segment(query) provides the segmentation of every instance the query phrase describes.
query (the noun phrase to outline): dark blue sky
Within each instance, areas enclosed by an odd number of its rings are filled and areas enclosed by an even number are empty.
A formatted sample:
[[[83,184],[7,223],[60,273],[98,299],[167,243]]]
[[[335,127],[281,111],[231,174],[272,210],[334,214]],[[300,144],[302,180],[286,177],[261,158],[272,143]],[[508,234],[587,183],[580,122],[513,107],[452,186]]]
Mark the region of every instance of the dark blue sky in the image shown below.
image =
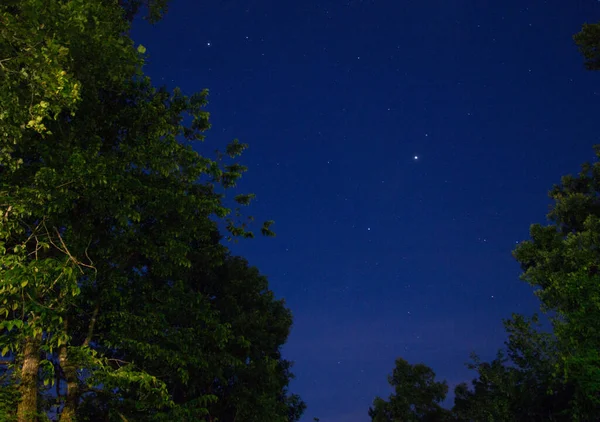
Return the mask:
[[[500,321],[514,312],[534,313],[538,306],[530,288],[518,279],[519,267],[510,254],[517,241],[527,239],[529,224],[544,221],[548,206],[547,191],[563,174],[577,172],[581,163],[593,158],[592,144],[600,143],[596,105],[600,99],[600,74],[587,72],[571,37],[584,23],[600,20],[600,3],[594,0],[503,1],[429,0],[305,0],[301,1],[173,0],[166,18],[156,26],[136,23],[133,36],[148,48],[149,62],[146,70],[158,85],[179,86],[188,94],[209,87],[212,125],[202,150],[211,151],[236,138],[251,145],[241,161],[250,167],[239,187],[259,197],[249,211],[261,220],[274,218],[277,237],[245,241],[231,247],[267,275],[276,294],[285,298],[296,319],[284,355],[296,362],[293,387],[308,403],[305,422],[318,415],[322,422],[366,422],[372,397],[389,394],[387,379],[397,357],[430,365],[451,387],[474,376],[463,366],[472,350],[490,359],[506,338]]]

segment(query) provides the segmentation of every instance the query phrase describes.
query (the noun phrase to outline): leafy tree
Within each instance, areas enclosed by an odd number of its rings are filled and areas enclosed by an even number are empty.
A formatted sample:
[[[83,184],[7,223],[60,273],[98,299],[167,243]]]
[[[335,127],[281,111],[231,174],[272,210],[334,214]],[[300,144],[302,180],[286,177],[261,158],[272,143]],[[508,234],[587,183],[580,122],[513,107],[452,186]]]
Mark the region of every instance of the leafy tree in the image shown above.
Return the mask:
[[[164,15],[167,12],[169,0],[118,0],[119,6],[125,11],[125,19],[130,22],[137,16],[143,6],[147,13],[146,18],[149,22],[154,23],[160,20]]]
[[[588,70],[600,70],[600,23],[594,24],[584,24],[581,31],[578,34],[574,35],[574,39],[581,53],[586,60],[585,65]]]
[[[581,173],[576,177],[568,175],[562,178],[562,184],[554,187],[550,193],[554,203],[548,216],[551,224],[547,226],[533,225],[530,230],[531,240],[522,243],[514,252],[524,271],[522,278],[537,289],[536,294],[540,298],[543,310],[550,312],[559,349],[560,361],[556,367],[565,382],[573,383],[575,390],[571,406],[572,417],[576,420],[586,420],[600,411],[600,385],[597,381],[600,374],[600,356],[597,351],[600,346],[600,288],[598,270],[600,259],[597,248],[600,243],[600,206],[597,199],[600,176],[600,163],[584,164]],[[596,147],[596,154],[600,157],[600,147]]]
[[[472,362],[468,364],[468,368],[477,370],[479,376],[472,381],[472,390],[469,389],[466,383],[459,384],[455,389],[455,399],[453,413],[458,421],[513,421],[514,417],[511,407],[515,391],[513,387],[516,382],[516,371],[506,366],[506,357],[500,352],[497,357],[490,363],[481,362],[476,355],[472,354]]]
[[[286,341],[292,324],[292,317],[283,300],[276,300],[272,291],[268,290],[268,281],[256,268],[250,267],[245,259],[227,256],[223,266],[217,268],[215,276],[199,282],[205,295],[210,297],[223,322],[229,324],[232,328],[233,340],[228,343],[225,356],[227,360],[218,366],[219,371],[206,380],[209,390],[214,392],[219,399],[211,408],[211,414],[217,416],[219,420],[270,421],[297,421],[305,408],[305,404],[296,395],[288,396],[287,387],[292,377],[290,362],[282,358],[280,349]]]
[[[298,397],[287,393],[287,386],[292,376],[289,362],[281,358],[280,348],[286,341],[291,324],[291,316],[283,301],[275,299],[265,279],[242,258],[226,255],[219,266],[208,266],[204,254],[199,253],[187,278],[161,290],[149,289],[133,294],[125,315],[121,309],[114,321],[131,320],[129,331],[121,335],[126,339],[110,357],[123,361],[135,361],[139,367],[165,381],[175,405],[156,414],[150,419],[146,410],[136,408],[136,398],[107,400],[106,394],[89,397],[90,404],[85,411],[88,418],[98,419],[111,409],[127,415],[129,420],[194,420],[294,421],[299,419],[306,406]],[[92,404],[104,401],[101,407]],[[112,319],[105,324],[114,324]],[[148,344],[153,347],[139,347]]]
[[[218,189],[233,187],[246,168],[236,163],[225,163],[225,157],[236,158],[246,146],[235,141],[215,161],[198,155],[188,143],[203,139],[202,132],[209,127],[205,91],[188,97],[180,92],[154,88],[142,71],[144,47],[135,48],[127,34],[130,21],[142,2],[76,1],[18,0],[0,4],[0,129],[3,134],[0,156],[0,195],[2,199],[0,225],[0,289],[4,302],[0,310],[1,344],[12,394],[2,394],[0,402],[18,403],[16,412],[7,404],[7,419],[36,420],[53,405],[61,421],[92,420],[101,413],[109,420],[153,420],[166,414],[195,418],[208,413],[207,405],[218,396],[208,391],[187,389],[193,371],[215,372],[212,362],[222,362],[225,344],[234,337],[230,324],[191,277],[191,271],[210,271],[224,261],[224,248],[215,243],[216,219],[225,219],[232,236],[251,236],[245,225],[229,217]],[[262,371],[279,365],[284,369],[271,369],[282,395],[289,379],[288,364],[273,356]],[[39,400],[53,383],[60,397],[63,383],[67,393],[57,400]],[[160,16],[167,2],[149,2],[151,20]],[[294,396],[279,399],[291,409],[302,408]],[[215,356],[202,357],[197,344],[208,344]],[[188,393],[183,406],[177,395],[177,385]],[[236,199],[240,205],[247,205],[252,196],[240,195]],[[272,235],[267,222],[261,232]]]
[[[556,336],[552,333],[542,331],[538,316],[536,315],[529,319],[517,314],[513,314],[512,318],[504,321],[504,325],[508,334],[508,339],[505,344],[510,364],[517,372],[517,380],[514,385],[516,391],[512,406],[517,420],[564,421],[568,420],[568,415],[564,412],[572,395],[572,389],[570,383],[563,383],[555,378],[555,369],[559,363],[560,357]]]
[[[394,393],[390,395],[387,401],[379,397],[374,398],[373,407],[368,410],[373,422],[384,422],[439,421],[448,420],[450,415],[448,411],[442,408],[440,404],[445,399],[448,389],[446,381],[439,382],[435,381],[435,374],[432,369],[423,364],[409,364],[406,360],[398,358],[392,374],[388,377],[388,381],[394,389]]]
[[[568,386],[558,382],[553,375],[556,362],[558,358],[555,339],[552,334],[541,332],[537,315],[529,320],[515,313],[512,318],[504,321],[505,328],[509,334],[505,351],[501,350],[492,362],[482,362],[474,353],[468,367],[477,371],[477,378],[472,381],[471,389],[465,382],[455,387],[455,398],[453,411],[456,421],[566,421],[571,419],[562,413],[571,396]]]
[[[137,54],[118,33],[126,29],[116,8],[100,7],[96,2],[45,2],[33,1],[5,2],[0,6],[0,48],[2,60],[0,67],[0,100],[3,117],[0,121],[2,140],[0,192],[3,199],[3,217],[0,229],[1,276],[3,283],[0,289],[4,299],[1,324],[5,332],[1,339],[3,354],[12,353],[21,395],[17,411],[18,420],[32,420],[38,409],[38,372],[43,367],[52,369],[51,361],[41,359],[40,352],[53,353],[68,342],[68,335],[63,326],[65,314],[79,292],[77,273],[91,273],[94,266],[65,241],[64,212],[80,190],[93,188],[99,180],[89,177],[94,166],[88,166],[76,143],[85,141],[60,133],[75,116],[81,100],[81,81],[90,82],[89,93],[96,89],[92,81],[106,82],[103,88],[118,85],[106,75],[102,76],[105,63],[112,63],[115,80],[141,62]],[[97,54],[96,67],[82,67],[81,63],[89,59]],[[95,25],[94,17],[107,20],[105,25]],[[103,163],[95,157],[93,163],[101,167]]]
[[[556,381],[562,381],[559,388],[555,381],[551,391],[563,391],[561,403],[565,412],[573,420],[592,420],[600,411],[600,356],[598,352],[600,344],[600,288],[598,270],[600,259],[598,248],[600,241],[600,205],[598,198],[600,183],[600,163],[585,163],[577,176],[568,175],[563,177],[560,185],[555,185],[548,195],[554,202],[548,215],[550,225],[533,224],[530,230],[531,239],[520,244],[513,253],[523,268],[522,279],[534,287],[541,302],[542,310],[548,313],[552,321],[555,340],[551,359],[536,359],[540,362],[551,362],[551,366],[529,368],[532,373],[547,380],[554,376]],[[574,39],[586,61],[585,65],[588,70],[600,70],[600,24],[584,24],[581,32],[575,35]],[[537,362],[531,350],[530,355],[520,357],[529,362]],[[600,157],[600,146],[595,146],[596,156]],[[567,396],[568,403],[562,403]]]

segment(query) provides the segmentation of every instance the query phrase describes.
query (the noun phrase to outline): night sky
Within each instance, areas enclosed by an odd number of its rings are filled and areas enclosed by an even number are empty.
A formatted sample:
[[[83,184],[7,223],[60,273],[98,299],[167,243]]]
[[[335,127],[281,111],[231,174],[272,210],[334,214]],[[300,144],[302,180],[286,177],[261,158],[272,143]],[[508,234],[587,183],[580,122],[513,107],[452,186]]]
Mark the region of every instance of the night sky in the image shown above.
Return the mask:
[[[295,362],[292,389],[309,404],[303,421],[318,417],[324,422],[366,422],[368,409],[375,395],[387,396],[391,390],[386,381],[397,357],[429,365],[452,387],[475,376],[463,366],[472,350],[490,360],[506,338],[501,321],[513,312],[533,313],[539,307],[530,287],[518,279],[520,268],[510,254],[518,241],[527,239],[530,223],[545,221],[549,200],[546,193],[564,174],[577,172],[581,163],[593,159],[592,145],[600,142],[597,107],[600,96],[600,74],[586,71],[571,36],[586,22],[600,21],[600,4],[595,0],[507,0],[494,2],[470,0],[305,0],[299,1],[173,0],[164,21],[155,26],[136,21],[132,37],[148,48],[147,72],[157,85],[179,86],[188,94],[208,87],[212,127],[200,151],[210,152],[237,138],[251,146],[241,159],[250,168],[239,185],[240,191],[257,193],[257,201],[247,210],[260,220],[273,219],[277,237],[243,241],[230,247],[267,275],[277,296],[284,297],[294,316],[294,326],[283,356]]]

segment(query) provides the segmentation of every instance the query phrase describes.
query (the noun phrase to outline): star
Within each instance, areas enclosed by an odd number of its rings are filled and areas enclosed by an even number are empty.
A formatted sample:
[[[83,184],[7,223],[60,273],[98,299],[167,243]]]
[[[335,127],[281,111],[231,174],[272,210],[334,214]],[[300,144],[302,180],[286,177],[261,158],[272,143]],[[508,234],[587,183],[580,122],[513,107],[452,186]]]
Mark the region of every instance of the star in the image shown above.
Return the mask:
[[[413,160],[417,161],[419,158],[416,154],[413,158]]]

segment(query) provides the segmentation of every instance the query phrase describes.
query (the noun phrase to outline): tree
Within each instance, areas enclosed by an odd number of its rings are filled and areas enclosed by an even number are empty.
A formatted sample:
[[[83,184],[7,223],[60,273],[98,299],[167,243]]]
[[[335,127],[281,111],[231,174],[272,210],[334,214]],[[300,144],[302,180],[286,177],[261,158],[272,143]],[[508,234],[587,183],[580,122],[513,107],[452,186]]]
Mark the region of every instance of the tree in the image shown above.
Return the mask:
[[[228,256],[223,265],[217,269],[215,276],[197,283],[202,286],[203,293],[210,297],[223,322],[229,324],[232,328],[233,340],[229,342],[226,348],[226,357],[227,361],[218,366],[219,371],[205,380],[218,397],[216,404],[208,409],[220,420],[268,421],[293,421],[299,419],[306,406],[297,396],[288,394],[287,388],[292,377],[291,370],[292,364],[281,356],[281,348],[286,341],[292,325],[292,317],[283,300],[276,300],[272,291],[268,290],[268,281],[256,268],[250,267],[244,258]]]
[[[523,269],[522,279],[534,287],[541,302],[542,310],[550,314],[556,340],[558,358],[554,365],[554,373],[565,385],[572,389],[572,397],[566,408],[573,420],[588,420],[600,412],[600,355],[598,351],[600,346],[600,276],[597,269],[600,264],[600,203],[598,199],[600,184],[600,163],[585,163],[577,176],[568,175],[563,177],[560,185],[555,185],[549,195],[554,202],[548,215],[550,225],[533,224],[530,230],[531,239],[520,244],[513,253]],[[590,70],[600,70],[600,24],[584,24],[581,32],[573,37],[586,62],[585,67]],[[600,157],[600,146],[595,146],[596,157]]]
[[[540,299],[543,311],[550,312],[561,358],[558,364],[560,375],[565,382],[574,383],[575,391],[571,406],[572,417],[576,420],[583,420],[600,411],[600,385],[597,381],[600,371],[600,355],[598,355],[600,322],[600,277],[597,273],[600,260],[598,249],[600,242],[600,204],[597,198],[600,181],[600,163],[586,163],[577,177],[563,176],[561,185],[554,186],[549,196],[555,201],[548,216],[551,224],[547,226],[533,225],[530,230],[531,240],[521,243],[514,253],[524,270],[522,278],[537,289],[536,294]],[[596,154],[600,157],[600,147],[596,146]]]
[[[59,133],[66,123],[74,119],[81,97],[81,81],[91,81],[100,76],[100,85],[108,76],[101,77],[103,62],[94,67],[80,67],[81,63],[94,54],[110,63],[116,79],[127,70],[127,64],[141,63],[135,51],[118,34],[127,28],[121,23],[119,10],[89,2],[42,2],[41,1],[5,2],[0,7],[0,48],[2,60],[0,64],[0,99],[3,117],[0,121],[2,141],[0,192],[3,199],[3,217],[0,232],[2,284],[0,289],[6,304],[2,309],[2,354],[12,353],[21,395],[17,410],[18,420],[31,420],[38,411],[38,373],[41,367],[53,368],[49,360],[40,358],[40,352],[52,353],[66,343],[68,335],[63,326],[65,312],[78,294],[77,273],[92,273],[91,263],[64,241],[65,225],[60,223],[62,213],[79,188],[84,189],[89,172],[74,139]],[[94,25],[93,17],[107,20],[105,25]],[[89,92],[97,88],[91,84]]]
[[[541,331],[537,316],[527,319],[520,315],[514,313],[512,318],[504,321],[508,336],[505,350],[500,351],[492,362],[482,362],[474,353],[468,367],[477,371],[477,377],[472,381],[471,388],[465,383],[459,384],[455,389],[455,399],[452,411],[456,420],[461,421],[566,421],[571,419],[562,413],[571,397],[570,389],[565,385],[557,381],[553,375],[555,366],[558,361],[556,342],[552,334]]]
[[[384,422],[439,421],[448,420],[449,412],[442,408],[440,404],[445,399],[448,389],[447,382],[435,382],[435,374],[432,369],[423,364],[409,364],[405,359],[397,358],[394,370],[387,380],[394,389],[394,393],[390,395],[387,401],[379,397],[374,398],[373,407],[368,410],[373,422]]]
[[[131,327],[127,333],[121,334],[127,341],[110,356],[116,359],[135,362],[143,370],[164,380],[175,405],[154,415],[154,419],[150,419],[145,411],[135,411],[135,398],[106,401],[99,409],[107,409],[92,416],[93,405],[85,411],[91,420],[99,419],[110,409],[117,409],[131,420],[196,420],[297,421],[306,407],[297,395],[288,395],[287,387],[291,378],[291,363],[281,358],[280,348],[286,341],[291,325],[291,315],[281,299],[276,301],[265,278],[242,258],[225,255],[221,265],[208,266],[203,252],[192,258],[193,266],[187,278],[163,290],[148,289],[131,296],[132,302],[126,305],[127,315],[120,314],[105,323],[111,325],[126,318],[132,321],[125,326]],[[152,349],[140,348],[138,344],[152,344]],[[103,398],[93,396],[93,401],[97,402]]]
[[[574,35],[574,39],[581,53],[586,60],[585,65],[588,70],[600,70],[600,23],[594,24],[584,24],[581,31],[578,34]]]
[[[160,370],[173,369],[183,384],[190,378],[184,367],[199,368],[206,364],[197,353],[188,353],[198,339],[219,346],[215,352],[218,357],[232,333],[206,296],[191,281],[192,259],[208,271],[223,262],[224,248],[214,242],[217,218],[225,221],[232,236],[251,236],[245,225],[228,217],[230,210],[223,205],[223,189],[233,186],[246,168],[225,161],[242,153],[246,146],[234,140],[215,161],[201,156],[192,149],[189,143],[203,139],[203,131],[209,128],[205,91],[186,97],[177,88],[172,92],[155,88],[141,70],[144,50],[128,37],[130,17],[114,1],[4,1],[0,7],[0,90],[2,146],[0,156],[0,194],[3,200],[0,222],[0,289],[4,302],[0,310],[1,343],[11,390],[18,388],[18,396],[3,394],[1,402],[13,400],[19,403],[15,413],[8,404],[7,418],[32,421],[52,405],[64,422],[107,411],[109,420],[131,417],[149,421],[169,409],[176,409],[173,375]],[[194,397],[196,414],[205,414],[214,394],[199,390]],[[39,400],[54,383],[59,396],[65,383],[66,395],[53,400]],[[164,9],[165,1],[150,2],[150,15]],[[134,14],[141,2],[129,1],[120,4]],[[239,205],[248,205],[252,195],[236,196]],[[155,308],[139,302],[140,296],[162,305]],[[141,365],[150,358],[165,366]],[[135,330],[144,327],[147,336],[135,336]],[[261,232],[271,235],[268,221]],[[180,304],[191,310],[178,314]]]
[[[132,22],[135,17],[139,13],[141,8],[144,7],[147,12],[146,18],[150,23],[155,23],[161,19],[167,11],[169,0],[118,0],[119,5],[124,11],[124,17],[128,22]]]
[[[512,402],[515,398],[515,392],[514,385],[516,381],[516,373],[513,369],[506,366],[506,359],[503,353],[498,353],[497,357],[490,363],[483,362],[473,353],[472,362],[467,365],[478,372],[478,377],[472,381],[472,390],[469,389],[466,383],[459,384],[455,389],[455,397],[453,413],[458,421],[503,421],[510,422],[515,420],[512,410]]]

